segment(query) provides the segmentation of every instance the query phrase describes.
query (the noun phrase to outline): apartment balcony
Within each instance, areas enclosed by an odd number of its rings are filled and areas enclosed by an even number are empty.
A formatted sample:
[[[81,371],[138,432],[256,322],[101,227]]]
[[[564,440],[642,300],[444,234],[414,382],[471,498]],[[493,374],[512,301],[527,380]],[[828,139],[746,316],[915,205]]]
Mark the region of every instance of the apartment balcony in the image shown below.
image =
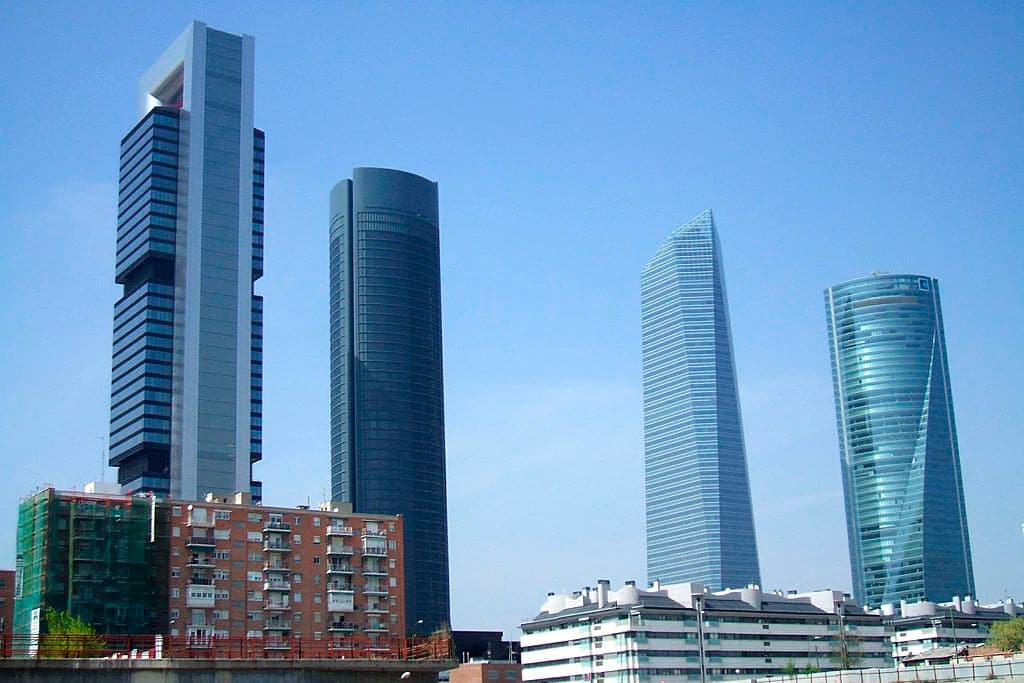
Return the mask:
[[[282,562],[266,562],[263,566],[263,570],[267,572],[290,573],[290,565]]]
[[[274,580],[264,582],[264,591],[286,592],[290,592],[291,588],[291,583],[287,581]]]
[[[285,611],[291,609],[291,605],[288,601],[274,600],[269,600],[264,603],[263,610],[266,611]]]
[[[386,532],[382,531],[375,531],[365,530],[361,533],[363,538],[380,538],[382,539],[386,538]]]
[[[214,585],[214,580],[212,577],[199,575],[193,575],[188,578],[188,585],[203,586],[210,586]]]
[[[361,570],[364,576],[388,576],[388,571],[386,567],[371,565],[364,565]]]
[[[326,534],[328,537],[335,536],[354,536],[354,531],[352,527],[344,526],[336,526],[332,525],[327,527]]]
[[[332,582],[327,585],[327,592],[333,592],[354,593],[354,586],[350,583]]]
[[[287,640],[272,637],[268,638],[264,638],[264,650],[273,650],[286,651],[291,649],[291,645]],[[274,627],[268,628],[265,627],[264,630],[274,630]]]
[[[354,547],[337,544],[332,544],[327,546],[326,553],[329,556],[350,556],[354,555]]]
[[[384,614],[388,613],[388,609],[386,605],[380,605],[370,604],[365,608],[364,612],[368,614]]]
[[[358,630],[358,626],[354,623],[339,621],[334,621],[329,624],[328,629],[329,632],[342,633],[352,633]]]
[[[371,623],[366,624],[364,628],[365,632],[370,633],[384,633],[388,632],[389,628],[386,624],[380,623]]]
[[[192,528],[211,528],[215,526],[215,521],[213,517],[208,517],[196,518],[190,515],[186,525]]]
[[[291,526],[289,523],[277,521],[269,521],[263,526],[263,531],[267,533],[291,533]]]
[[[279,540],[268,540],[263,543],[264,544],[263,548],[264,552],[289,552],[291,548],[291,544],[287,541]]]
[[[387,557],[387,547],[383,545],[373,544],[364,544],[363,551],[363,556],[383,557]]]
[[[266,622],[263,627],[263,631],[291,631],[291,624],[287,621],[275,621],[273,622]]]
[[[383,596],[387,597],[387,586],[380,584],[367,584],[363,586],[362,592],[367,595]]]
[[[208,548],[215,548],[215,542],[213,536],[189,536],[186,542],[187,547]]]
[[[346,575],[350,575],[354,573],[353,565],[346,563],[330,563],[327,567],[327,574],[329,575],[333,574]]]
[[[193,555],[186,563],[186,567],[197,568],[213,568],[215,565],[212,556],[207,554],[203,555]]]

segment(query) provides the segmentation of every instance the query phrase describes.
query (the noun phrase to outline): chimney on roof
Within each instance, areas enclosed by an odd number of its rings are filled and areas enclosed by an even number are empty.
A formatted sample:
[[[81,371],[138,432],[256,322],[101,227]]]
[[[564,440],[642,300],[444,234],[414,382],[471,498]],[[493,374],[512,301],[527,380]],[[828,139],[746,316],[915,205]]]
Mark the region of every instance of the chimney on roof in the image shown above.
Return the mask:
[[[605,579],[599,579],[597,589],[597,601],[599,609],[607,607],[608,601],[608,594],[610,586],[610,581]]]

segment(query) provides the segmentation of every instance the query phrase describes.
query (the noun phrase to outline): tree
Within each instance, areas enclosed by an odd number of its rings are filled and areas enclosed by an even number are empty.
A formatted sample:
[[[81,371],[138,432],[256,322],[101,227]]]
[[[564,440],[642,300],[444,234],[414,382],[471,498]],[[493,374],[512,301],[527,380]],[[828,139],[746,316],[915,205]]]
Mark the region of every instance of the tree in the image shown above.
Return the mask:
[[[1024,647],[1024,617],[1018,617],[1013,620],[993,622],[987,644],[997,648],[1004,652],[1021,651]]]
[[[855,668],[861,662],[861,657],[858,651],[858,646],[860,642],[860,638],[847,632],[844,636],[835,641],[830,655],[830,659],[838,668],[843,670]]]
[[[819,672],[820,670],[819,668],[813,665],[809,665],[803,669],[800,673],[807,674],[814,674]]]
[[[799,672],[793,660],[788,660],[786,664],[782,669],[783,675],[788,676],[794,676]]]
[[[58,611],[50,606],[45,613],[46,633],[40,637],[39,656],[46,658],[71,658],[94,657],[103,651],[105,643],[95,632],[93,627],[67,611]]]

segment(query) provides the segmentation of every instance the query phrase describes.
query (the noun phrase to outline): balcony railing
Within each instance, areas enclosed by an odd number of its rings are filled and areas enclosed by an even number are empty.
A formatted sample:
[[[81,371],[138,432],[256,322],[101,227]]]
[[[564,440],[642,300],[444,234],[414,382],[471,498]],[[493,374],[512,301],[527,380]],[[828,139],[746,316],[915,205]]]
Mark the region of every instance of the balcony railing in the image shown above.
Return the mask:
[[[355,632],[358,628],[358,624],[347,622],[336,621],[330,623],[328,627],[328,631],[339,632]]]
[[[286,573],[290,572],[290,567],[287,563],[275,562],[268,562],[264,564],[263,569],[265,571],[279,572]]]
[[[291,591],[291,585],[289,582],[281,581],[268,581],[264,583],[264,591]]]
[[[267,540],[264,544],[264,551],[289,551],[291,547],[290,543],[286,541],[278,541],[280,540],[271,541]]]
[[[327,573],[333,573],[350,574],[354,573],[353,566],[347,563],[330,563],[327,568]]]
[[[186,545],[191,546],[214,547],[215,545],[214,538],[209,536],[189,536],[186,542]]]
[[[327,535],[328,537],[336,535],[343,536],[354,536],[354,531],[352,527],[331,525],[327,527]]]
[[[290,603],[286,601],[267,601],[263,606],[264,611],[282,611],[290,609]]]
[[[186,566],[191,567],[211,567],[215,566],[212,558],[208,555],[202,556],[194,555],[187,561]]]
[[[263,528],[263,532],[285,533],[289,533],[291,530],[291,524],[281,521],[268,521]]]
[[[214,584],[214,580],[212,577],[198,576],[194,575],[188,578],[188,584],[193,585],[199,585],[210,586]]]
[[[350,583],[341,583],[333,582],[328,584],[327,591],[330,592],[354,592],[354,586]]]
[[[328,556],[333,555],[339,555],[350,556],[354,554],[354,549],[350,546],[332,544],[327,546],[326,553]]]

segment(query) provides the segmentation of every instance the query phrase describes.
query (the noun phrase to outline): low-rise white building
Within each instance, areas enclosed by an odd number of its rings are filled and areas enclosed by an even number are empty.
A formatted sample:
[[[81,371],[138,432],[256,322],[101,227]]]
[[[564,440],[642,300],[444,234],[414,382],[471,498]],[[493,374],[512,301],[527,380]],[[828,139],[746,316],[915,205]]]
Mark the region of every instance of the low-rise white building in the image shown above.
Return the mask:
[[[536,617],[522,625],[523,682],[554,683],[589,680],[598,683],[675,683],[701,679],[702,668],[706,680],[745,679],[811,668],[821,670],[840,668],[831,655],[844,647],[852,654],[848,663],[861,667],[889,666],[890,637],[880,615],[867,614],[840,591],[826,590],[809,593],[767,593],[754,586],[739,590],[711,592],[699,583],[688,583],[660,586],[657,582],[644,591],[631,582],[614,592],[604,580],[570,595],[550,594]]]
[[[971,597],[961,598],[957,595],[952,601],[941,603],[930,602],[906,603],[885,605],[877,612],[891,625],[892,657],[898,661],[938,648],[956,648],[960,646],[976,646],[986,642],[992,622],[1024,616],[1024,606],[1016,604],[1011,598],[999,603],[984,605],[978,603]]]

